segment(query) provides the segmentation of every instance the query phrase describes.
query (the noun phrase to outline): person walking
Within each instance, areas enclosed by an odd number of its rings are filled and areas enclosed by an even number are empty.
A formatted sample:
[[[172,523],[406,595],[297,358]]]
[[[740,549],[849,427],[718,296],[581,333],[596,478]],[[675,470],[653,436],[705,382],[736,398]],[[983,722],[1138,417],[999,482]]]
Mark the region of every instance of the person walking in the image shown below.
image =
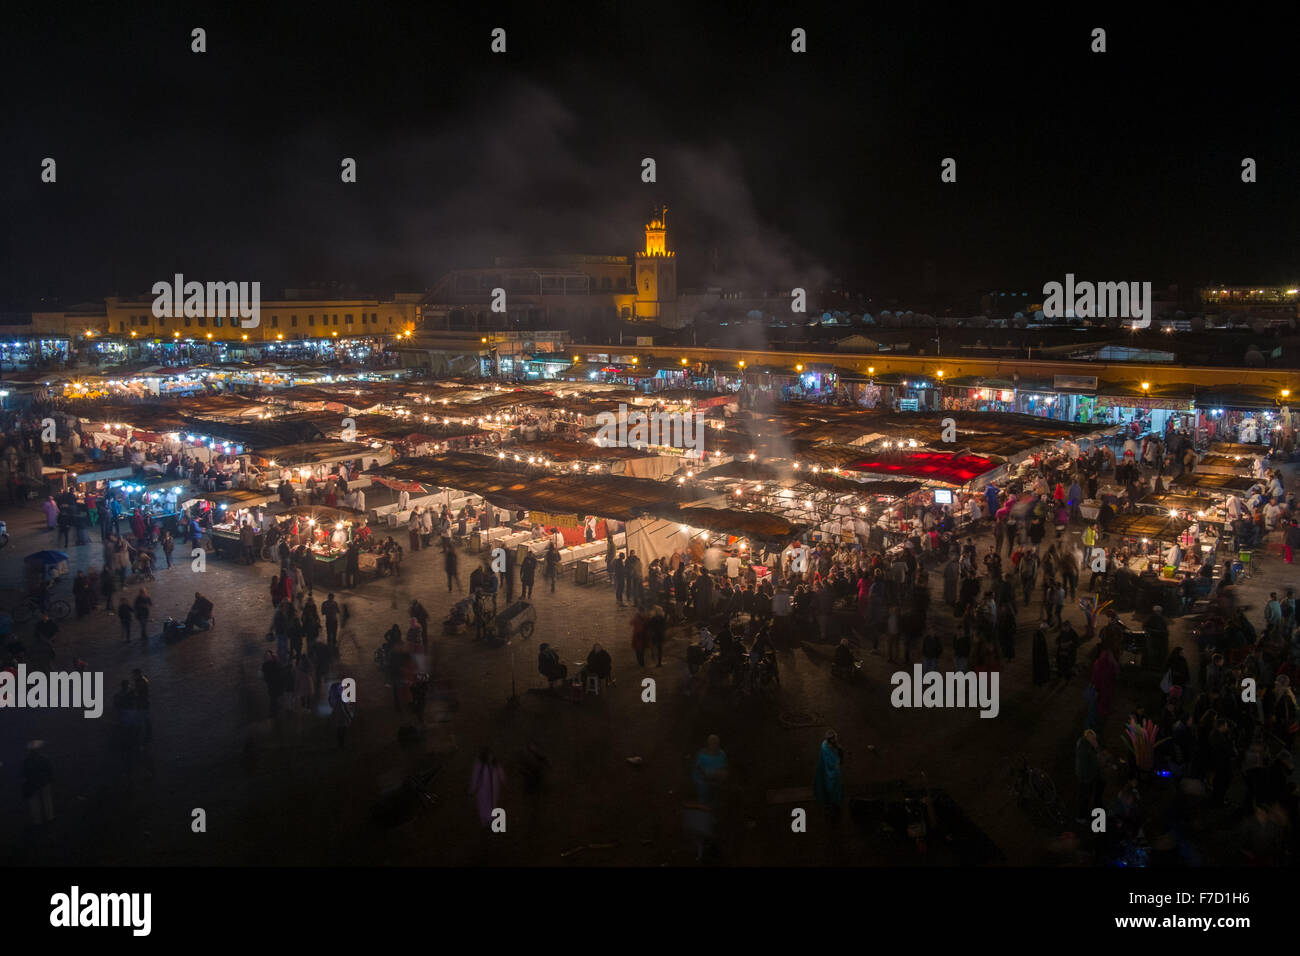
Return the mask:
[[[666,635],[667,621],[664,611],[659,607],[655,607],[647,626],[650,642],[656,652],[656,667],[663,667],[663,649]]]
[[[619,553],[613,564],[611,572],[615,590],[617,607],[624,608],[624,595],[626,584],[626,564],[623,554]]]
[[[553,595],[556,590],[556,583],[561,562],[561,558],[553,540],[549,546],[545,556],[545,574],[550,584],[550,591]]]
[[[625,571],[627,578],[627,591],[629,599],[638,606],[644,605],[645,595],[645,577],[644,568],[641,560],[634,550],[629,549],[627,559],[625,563]]]
[[[52,496],[47,496],[42,505],[42,509],[45,515],[47,522],[47,530],[56,530],[58,523],[58,517],[60,513],[58,506]]]
[[[645,663],[645,650],[647,642],[647,619],[643,610],[638,609],[632,620],[632,644],[639,667],[644,669]]]
[[[123,642],[130,642],[132,625],[134,618],[134,614],[132,606],[124,595],[120,600],[117,611],[122,630]]]
[[[519,572],[521,587],[521,597],[526,600],[531,599],[532,597],[538,560],[533,552],[529,550],[521,563]]]
[[[493,823],[494,811],[500,808],[500,799],[505,780],[505,773],[490,748],[484,747],[475,762],[471,775],[470,794],[474,797],[481,826],[486,829]]]
[[[344,747],[347,732],[354,719],[354,713],[351,704],[343,698],[342,682],[334,682],[330,688],[328,698],[331,708],[331,722],[335,730],[339,750]]]
[[[134,613],[140,628],[140,639],[142,643],[147,642],[149,619],[153,602],[146,589],[142,587],[137,595],[134,604]]]
[[[54,777],[53,765],[43,752],[44,740],[31,740],[27,745],[27,754],[22,766],[22,795],[28,805],[30,821],[33,826],[40,827],[52,822],[54,818],[52,795],[52,785]]]
[[[1104,784],[1101,769],[1098,738],[1094,730],[1089,728],[1084,730],[1076,742],[1075,753],[1075,774],[1077,782],[1076,811],[1075,822],[1081,824],[1086,824],[1090,821],[1093,811],[1101,806]]]
[[[299,658],[294,671],[294,696],[297,700],[301,710],[305,711],[309,709],[315,695],[311,662],[308,656],[304,654]]]
[[[126,583],[126,576],[131,564],[127,547],[121,537],[115,534],[113,540],[111,548],[113,566],[117,576],[119,588],[125,589]]]
[[[836,732],[828,729],[821,744],[814,785],[815,798],[823,807],[828,818],[833,821],[838,820],[843,800],[842,766],[844,751],[839,747]]]
[[[714,733],[707,737],[706,747],[697,753],[692,772],[692,780],[695,786],[698,802],[714,810],[718,807],[721,801],[721,786],[727,775],[728,769],[727,755],[720,745],[720,737]]]
[[[409,617],[418,622],[420,633],[420,643],[427,646],[428,634],[428,627],[429,615],[427,611],[417,599],[413,599],[408,610]]]
[[[301,618],[304,637],[309,647],[319,639],[321,624],[318,608],[313,598],[309,596],[304,605]]]
[[[112,597],[115,590],[114,581],[114,576],[107,562],[99,574],[99,585],[100,593],[103,598],[106,611],[110,614],[114,613],[114,608],[112,602]]]
[[[270,716],[275,717],[278,711],[278,702],[282,690],[281,681],[281,665],[274,652],[266,650],[262,667],[262,674],[268,694],[270,710]]]
[[[321,615],[324,617],[328,644],[331,648],[336,646],[338,633],[339,621],[341,609],[335,600],[335,596],[332,592],[327,595],[327,599],[321,606]]]
[[[85,572],[78,571],[72,587],[77,618],[82,618],[88,615],[94,607],[94,591],[90,579]]]
[[[447,579],[448,593],[453,592],[453,580],[457,587],[464,588],[459,578],[458,565],[458,556],[452,545],[446,544],[444,547],[444,568]]]
[[[359,568],[359,544],[354,540],[348,544],[346,551],[345,584],[349,589],[356,587],[358,582]]]
[[[170,532],[166,532],[163,537],[162,542],[162,548],[164,553],[166,566],[169,570],[172,566],[172,556],[175,545],[174,538]]]

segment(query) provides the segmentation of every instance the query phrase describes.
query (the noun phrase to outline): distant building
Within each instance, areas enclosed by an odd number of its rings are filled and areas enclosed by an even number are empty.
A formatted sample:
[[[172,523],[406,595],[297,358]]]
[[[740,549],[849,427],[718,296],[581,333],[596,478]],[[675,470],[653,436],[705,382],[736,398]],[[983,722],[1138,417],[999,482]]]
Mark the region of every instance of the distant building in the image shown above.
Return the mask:
[[[641,322],[667,329],[679,329],[703,313],[755,311],[790,316],[791,293],[749,293],[731,290],[682,291],[678,282],[676,253],[670,245],[666,223],[666,208],[659,208],[644,225],[644,247],[631,257],[612,255],[576,255],[498,258],[491,267],[456,269],[441,277],[422,305],[426,328],[479,333],[543,328],[560,330],[581,321]],[[493,312],[492,307],[497,289],[504,290],[504,312]]]
[[[1293,318],[1300,317],[1300,286],[1251,287],[1222,285],[1203,288],[1198,291],[1199,307],[1208,315],[1232,313],[1247,313],[1262,317]]]
[[[236,319],[220,316],[154,316],[154,297],[109,297],[102,303],[87,303],[62,311],[35,312],[31,316],[34,333],[71,339],[106,339],[168,342],[201,341],[249,343],[360,337],[397,337],[417,328],[421,319],[419,293],[400,293],[388,298],[322,298],[309,292],[287,290],[284,298],[263,300],[260,304],[260,324],[249,329]]]

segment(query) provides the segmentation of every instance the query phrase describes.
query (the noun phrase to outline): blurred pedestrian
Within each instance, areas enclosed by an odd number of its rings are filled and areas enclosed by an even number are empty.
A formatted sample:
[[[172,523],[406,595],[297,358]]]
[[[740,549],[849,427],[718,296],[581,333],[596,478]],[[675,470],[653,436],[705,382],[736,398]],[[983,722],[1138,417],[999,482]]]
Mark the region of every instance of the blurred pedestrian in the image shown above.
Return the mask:
[[[470,792],[475,799],[481,826],[487,828],[492,824],[494,811],[500,808],[500,798],[505,779],[505,773],[490,748],[483,747],[472,769]]]
[[[22,794],[28,805],[30,820],[33,826],[42,826],[53,821],[54,815],[52,800],[52,785],[54,773],[52,764],[43,752],[44,740],[31,740],[27,745],[27,754],[22,766]]]
[[[814,786],[815,797],[825,810],[827,817],[833,821],[839,818],[843,797],[842,766],[844,751],[838,745],[836,732],[828,729],[821,744]]]

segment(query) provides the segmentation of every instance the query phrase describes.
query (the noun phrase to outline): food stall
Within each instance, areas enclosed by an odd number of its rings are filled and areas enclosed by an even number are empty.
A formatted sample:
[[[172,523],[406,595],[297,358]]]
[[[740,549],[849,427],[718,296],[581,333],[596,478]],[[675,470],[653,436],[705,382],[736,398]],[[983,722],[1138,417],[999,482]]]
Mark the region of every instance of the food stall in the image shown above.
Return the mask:
[[[1112,548],[1112,555],[1126,555],[1126,561],[1116,569],[1116,591],[1118,602],[1127,607],[1130,599],[1141,609],[1160,604],[1172,613],[1181,607],[1181,586],[1184,575],[1198,574],[1204,554],[1213,551],[1217,545],[1217,539],[1208,528],[1175,516],[1135,513],[1117,515],[1107,530],[1107,544]]]
[[[165,531],[176,535],[181,517],[181,502],[188,494],[185,479],[157,476],[146,479],[136,476],[128,479],[114,479],[109,481],[109,494],[118,494],[123,497],[123,515],[129,515],[136,507],[145,508],[156,531]]]
[[[283,524],[296,522],[300,533],[296,539],[290,538],[290,545],[305,544],[312,557],[310,579],[315,587],[341,587],[345,579],[347,547],[365,524],[365,515],[352,509],[321,506],[303,506],[290,509],[276,518]],[[364,553],[359,556],[360,570],[374,570],[373,556]]]
[[[267,506],[274,496],[266,491],[232,489],[212,492],[191,490],[187,492],[190,497],[181,504],[185,515],[197,517],[204,511],[210,511],[212,515],[211,541],[218,554],[238,556],[240,552],[240,528],[243,521],[249,518],[255,531],[254,554],[260,553],[262,542],[261,520],[258,512]]]

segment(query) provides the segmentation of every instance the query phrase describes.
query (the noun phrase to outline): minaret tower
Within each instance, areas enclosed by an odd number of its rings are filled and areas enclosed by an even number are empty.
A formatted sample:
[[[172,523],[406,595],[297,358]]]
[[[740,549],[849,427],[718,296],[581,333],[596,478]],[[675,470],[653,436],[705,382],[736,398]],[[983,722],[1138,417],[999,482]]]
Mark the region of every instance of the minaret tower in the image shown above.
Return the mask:
[[[657,321],[670,327],[675,326],[677,293],[675,277],[676,255],[666,247],[666,205],[654,211],[645,226],[645,249],[635,255],[635,270],[636,292],[635,315],[638,320]]]

